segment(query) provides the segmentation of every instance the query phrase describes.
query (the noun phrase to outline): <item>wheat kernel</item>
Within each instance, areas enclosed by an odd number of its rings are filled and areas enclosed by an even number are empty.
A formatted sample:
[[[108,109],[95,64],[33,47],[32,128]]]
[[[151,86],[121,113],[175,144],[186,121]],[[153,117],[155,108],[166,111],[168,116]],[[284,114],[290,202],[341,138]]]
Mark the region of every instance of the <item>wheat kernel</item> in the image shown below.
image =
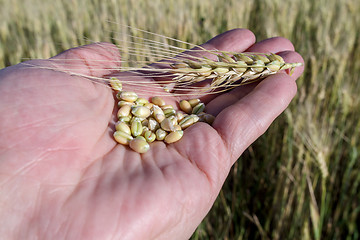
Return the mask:
[[[205,120],[205,115],[207,114],[203,112],[197,115],[199,117],[199,121],[203,122],[207,122]]]
[[[130,105],[131,106],[135,104],[132,102],[128,102],[123,100],[119,100],[121,101],[118,101],[118,107],[120,108],[124,106],[125,105]]]
[[[182,129],[184,129],[190,126],[195,123],[199,120],[199,117],[196,115],[192,114],[186,117],[181,121],[179,122],[179,126],[180,125]]]
[[[239,61],[236,61],[236,68],[247,68],[248,66],[248,65],[245,61],[241,60],[237,60]]]
[[[168,118],[172,123],[174,126],[177,125],[178,125],[178,121],[175,115],[171,115],[173,116],[169,116]]]
[[[150,143],[154,141],[155,141],[156,137],[155,133],[153,133],[153,132],[149,130],[144,132],[144,137],[148,143]]]
[[[125,105],[121,107],[118,111],[117,116],[118,118],[123,117],[125,117],[130,115],[131,106],[129,105]]]
[[[212,70],[212,71],[217,74],[222,75],[228,73],[230,69],[225,67],[218,67]]]
[[[152,97],[151,100],[152,103],[157,105],[161,107],[165,105],[166,104],[164,100],[160,97],[158,96],[154,96],[156,97]]]
[[[120,94],[120,99],[123,100],[130,102],[135,102],[137,100],[138,96],[135,92],[129,91],[122,91]]]
[[[149,130],[154,131],[160,127],[159,122],[153,118],[149,117],[151,118],[148,118],[148,126]]]
[[[135,100],[135,104],[144,106],[146,104],[150,102],[146,99],[144,98],[143,98],[138,98]]]
[[[205,122],[211,125],[212,125],[215,119],[215,116],[214,116],[210,114],[205,114],[204,118]]]
[[[117,96],[115,97],[119,100],[121,100],[120,94],[121,96],[121,91],[118,91],[115,96]]]
[[[182,130],[181,126],[179,125],[174,125],[174,131],[177,131]]]
[[[131,116],[123,116],[125,117],[120,117],[118,121],[125,122],[125,123],[129,123],[131,120]]]
[[[233,58],[226,54],[223,54],[219,56],[221,58],[226,60],[223,62],[228,63],[236,63],[236,62]]]
[[[175,131],[171,132],[165,137],[164,142],[169,143],[167,144],[173,143],[181,139],[183,135],[183,131],[181,130],[179,131]]]
[[[141,106],[133,106],[131,110],[131,113],[135,116],[139,117],[140,118],[146,118],[150,116],[151,115],[151,111],[147,107]]]
[[[237,54],[233,56],[238,60],[244,61],[246,64],[251,64],[253,63],[253,59],[243,54]]]
[[[279,70],[287,69],[291,67],[292,65],[289,63],[285,63]]]
[[[167,132],[160,128],[156,130],[155,135],[156,135],[156,139],[160,141],[163,140],[164,140],[165,136],[166,138]]]
[[[279,55],[277,55],[272,53],[266,56],[268,57],[270,61],[279,61],[281,63],[285,63],[284,59]]]
[[[126,133],[130,135],[131,135],[131,131],[129,125],[122,121],[118,121],[115,125],[116,132],[117,131],[121,131]]]
[[[174,131],[174,126],[172,120],[168,118],[165,118],[160,124],[161,128],[166,131]]]
[[[165,115],[163,111],[159,106],[155,105],[154,104],[152,109],[153,111],[153,115],[156,120],[160,123],[165,119]]]
[[[190,103],[186,100],[181,100],[179,104],[180,108],[180,109],[186,113],[190,114],[192,112],[192,108]]]
[[[242,67],[237,67],[232,69],[238,74],[244,73],[247,69],[248,68]]]
[[[192,113],[192,114],[196,114],[196,115],[202,112],[203,112],[203,111],[205,108],[205,104],[201,102],[199,103],[193,108]]]
[[[141,136],[143,136],[146,131],[150,131],[148,127],[147,126],[143,126],[142,128],[143,132],[142,130]]]
[[[140,135],[135,138],[141,139],[145,141],[146,141],[145,137],[141,135]]]
[[[184,63],[186,63],[190,68],[195,69],[200,69],[202,67],[201,63],[194,61],[189,60],[185,60]]]
[[[119,143],[124,145],[128,145],[129,143],[133,138],[131,135],[126,133],[127,132],[119,131],[115,131],[113,135],[114,139]]]
[[[254,63],[254,65],[257,67],[253,67],[250,69],[256,73],[259,73],[263,71],[265,66],[264,62],[261,60],[256,60]]]
[[[143,128],[141,122],[139,118],[133,118],[133,120],[131,124],[131,132],[134,137],[136,137],[140,135],[141,135],[141,134],[143,130]]]
[[[187,101],[190,103],[190,104],[192,108],[196,106],[197,104],[201,102],[200,99],[191,99]]]
[[[143,137],[140,136],[130,141],[129,145],[131,149],[132,149],[136,152],[141,153],[143,153],[147,152],[150,148],[150,146]]]
[[[266,66],[270,71],[275,72],[279,70],[281,66],[281,63],[280,62],[276,60],[277,61],[273,61],[267,64]]]
[[[163,111],[165,115],[165,117],[175,116],[174,115],[176,114],[176,110],[172,108],[166,108],[168,109],[164,109]]]
[[[121,91],[122,89],[122,85],[120,81],[115,77],[111,77],[109,80],[110,84],[112,89],[116,91]]]
[[[163,110],[157,105],[154,104],[152,107],[152,108],[154,115],[157,114],[163,114]]]
[[[160,123],[166,118],[165,115],[159,114],[157,114],[153,117]]]
[[[268,57],[261,55],[255,55],[252,57],[256,60],[259,60],[263,62],[264,63],[269,63],[270,61],[268,58]]]
[[[204,65],[199,69],[195,69],[189,70],[197,73],[198,73],[205,76],[209,76],[211,74],[212,68],[212,67],[208,65]]]

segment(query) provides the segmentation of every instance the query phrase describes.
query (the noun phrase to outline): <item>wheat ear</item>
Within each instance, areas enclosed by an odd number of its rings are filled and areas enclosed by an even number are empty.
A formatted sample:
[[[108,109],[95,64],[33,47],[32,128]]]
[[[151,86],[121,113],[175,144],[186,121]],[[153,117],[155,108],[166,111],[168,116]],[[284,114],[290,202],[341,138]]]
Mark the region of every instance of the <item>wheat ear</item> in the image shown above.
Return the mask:
[[[216,50],[218,51],[206,51],[217,56],[217,62],[204,57],[202,58],[190,59],[178,58],[175,63],[170,64],[171,68],[170,72],[174,74],[173,80],[175,84],[172,88],[176,89],[183,88],[189,85],[207,80],[212,80],[209,89],[214,90],[221,88],[232,88],[238,86],[243,85],[257,81],[283,70],[289,69],[291,74],[293,72],[294,68],[303,65],[300,63],[286,63],[282,57],[272,53],[268,54],[262,53],[234,53]]]

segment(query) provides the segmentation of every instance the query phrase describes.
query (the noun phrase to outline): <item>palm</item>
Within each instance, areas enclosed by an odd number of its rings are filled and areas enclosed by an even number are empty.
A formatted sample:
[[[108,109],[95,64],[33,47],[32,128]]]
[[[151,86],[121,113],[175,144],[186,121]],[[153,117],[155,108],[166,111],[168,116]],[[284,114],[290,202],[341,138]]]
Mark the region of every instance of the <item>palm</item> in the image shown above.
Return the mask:
[[[166,145],[162,142],[151,143],[151,150],[145,154],[138,154],[121,145],[116,145],[112,137],[112,126],[108,124],[114,120],[114,97],[109,89],[80,77],[45,69],[27,69],[20,65],[8,70],[14,73],[1,72],[0,88],[2,101],[0,111],[5,118],[0,119],[0,150],[0,188],[8,197],[1,201],[3,207],[0,211],[0,215],[12,214],[14,220],[0,230],[13,229],[12,222],[21,221],[25,230],[17,233],[19,238],[33,233],[45,238],[66,237],[73,239],[104,239],[112,237],[116,239],[131,239],[189,237],[208,211],[216,197],[232,164],[243,150],[267,128],[266,124],[260,127],[247,115],[237,123],[230,117],[249,100],[245,98],[237,104],[232,98],[245,96],[245,88],[214,99],[208,103],[215,115],[220,112],[213,127],[199,123],[187,129],[182,140],[174,144]],[[277,110],[274,106],[274,113],[266,115],[264,121],[269,122],[288,104],[286,100]],[[238,49],[245,50],[250,44],[239,44]],[[241,122],[250,121],[252,125],[241,126]],[[299,61],[299,56],[292,52],[292,57]],[[111,73],[104,70],[99,76]],[[35,64],[47,65],[46,61]],[[87,49],[82,49],[80,53],[86,53]],[[68,57],[65,53],[60,59]],[[170,102],[176,99],[169,97]],[[288,82],[287,89],[292,85]],[[264,47],[260,43],[258,48]],[[240,133],[240,137],[234,136]]]

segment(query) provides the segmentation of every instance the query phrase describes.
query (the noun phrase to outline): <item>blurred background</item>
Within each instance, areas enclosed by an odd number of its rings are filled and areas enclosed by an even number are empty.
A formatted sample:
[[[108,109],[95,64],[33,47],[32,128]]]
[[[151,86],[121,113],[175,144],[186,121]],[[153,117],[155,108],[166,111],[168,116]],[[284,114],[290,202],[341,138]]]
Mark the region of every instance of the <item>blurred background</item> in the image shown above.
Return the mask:
[[[282,36],[290,39],[306,61],[305,72],[298,82],[298,93],[287,110],[279,117],[265,134],[261,137],[242,155],[234,166],[214,206],[193,235],[193,239],[360,239],[360,233],[360,80],[360,0],[274,0],[270,1],[220,0],[111,0],[107,1],[97,0],[58,1],[46,0],[0,0],[0,68],[15,64],[30,58],[48,58],[66,49],[95,41],[105,41],[117,43],[116,37],[121,35],[121,25],[128,25],[195,44],[201,44],[216,35],[233,28],[247,28],[253,31],[259,41],[274,36]]]

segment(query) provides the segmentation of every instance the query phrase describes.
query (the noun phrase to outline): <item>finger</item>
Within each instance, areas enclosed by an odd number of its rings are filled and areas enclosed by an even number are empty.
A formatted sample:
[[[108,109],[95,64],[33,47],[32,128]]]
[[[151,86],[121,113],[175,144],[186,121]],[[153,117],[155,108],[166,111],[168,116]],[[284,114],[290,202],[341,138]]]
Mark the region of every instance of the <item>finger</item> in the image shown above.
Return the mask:
[[[215,116],[219,114],[222,110],[230,106],[238,101],[251,92],[256,87],[257,83],[253,84],[241,86],[227,93],[221,95],[217,97],[208,103],[206,107],[206,112],[211,114]],[[284,52],[277,53],[283,57],[286,62],[298,62],[303,63],[304,61],[300,54],[292,51],[288,51]],[[294,69],[294,73],[290,76],[295,80],[302,74],[304,67],[302,66]],[[263,81],[268,81],[266,77]]]
[[[85,76],[96,77],[101,77],[112,73],[119,70],[120,64],[120,55],[117,47],[111,43],[107,43],[101,42],[82,46],[70,49],[63,52],[54,57],[50,58],[50,60],[55,67],[60,70],[77,74]]]
[[[217,36],[213,38],[207,42],[201,45],[202,48],[209,50],[216,50],[234,52],[242,52],[244,51],[254,44],[256,39],[254,34],[249,30],[245,29],[233,29]],[[214,57],[214,55],[210,54],[206,57]]]
[[[253,91],[232,105],[226,108],[218,114],[213,125],[213,126],[222,138],[231,156],[232,161],[234,162],[248,146],[264,133],[269,126],[274,120],[288,105],[296,92],[296,84],[292,77],[286,74],[282,73],[273,76],[269,76],[266,81],[260,82]]]
[[[294,47],[292,43],[287,39],[282,37],[274,37],[272,38],[266,39],[255,44],[246,50],[248,52],[254,52],[267,53],[269,52],[276,53],[284,51],[294,51]]]

